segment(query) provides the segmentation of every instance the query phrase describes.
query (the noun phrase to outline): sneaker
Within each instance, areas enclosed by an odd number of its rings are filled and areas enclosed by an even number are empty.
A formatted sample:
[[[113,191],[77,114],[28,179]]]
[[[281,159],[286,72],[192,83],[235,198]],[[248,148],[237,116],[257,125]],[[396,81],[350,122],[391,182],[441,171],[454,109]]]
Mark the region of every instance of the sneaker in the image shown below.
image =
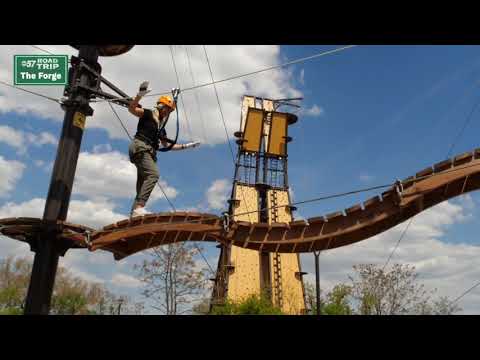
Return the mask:
[[[131,217],[143,216],[147,214],[150,214],[150,212],[146,211],[143,207],[139,207],[132,211]]]

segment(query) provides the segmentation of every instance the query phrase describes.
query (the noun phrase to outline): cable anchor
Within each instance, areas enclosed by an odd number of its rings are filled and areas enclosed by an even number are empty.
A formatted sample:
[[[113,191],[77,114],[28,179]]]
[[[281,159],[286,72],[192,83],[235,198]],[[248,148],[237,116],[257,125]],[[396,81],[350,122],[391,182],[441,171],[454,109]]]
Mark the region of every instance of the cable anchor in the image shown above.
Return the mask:
[[[90,250],[91,246],[91,233],[88,229],[86,232],[85,230],[85,241],[87,245],[87,246]]]
[[[396,193],[398,197],[398,198],[400,202],[403,196],[403,190],[404,192],[403,184],[401,180],[397,179],[395,182],[395,185],[394,185]]]
[[[223,212],[222,214],[223,222],[223,226],[224,232],[228,232],[230,227],[230,217],[228,212]]]

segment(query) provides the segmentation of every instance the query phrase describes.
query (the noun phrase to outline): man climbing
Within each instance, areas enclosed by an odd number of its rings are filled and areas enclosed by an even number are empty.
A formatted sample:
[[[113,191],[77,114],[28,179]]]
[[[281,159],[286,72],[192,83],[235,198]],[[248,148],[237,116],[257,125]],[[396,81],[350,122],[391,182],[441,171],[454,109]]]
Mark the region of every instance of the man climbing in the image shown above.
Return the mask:
[[[144,215],[148,213],[144,208],[159,178],[159,173],[156,164],[157,158],[156,153],[160,147],[160,143],[171,150],[182,150],[199,146],[200,142],[193,142],[185,144],[180,144],[168,145],[165,128],[170,113],[175,110],[176,105],[172,98],[168,96],[161,96],[157,102],[153,109],[144,109],[138,104],[141,98],[151,91],[147,89],[150,82],[146,81],[140,85],[139,91],[134,100],[129,103],[129,112],[139,118],[136,134],[129,147],[129,157],[131,162],[136,166],[137,170],[136,197],[133,204],[130,217],[132,217]]]

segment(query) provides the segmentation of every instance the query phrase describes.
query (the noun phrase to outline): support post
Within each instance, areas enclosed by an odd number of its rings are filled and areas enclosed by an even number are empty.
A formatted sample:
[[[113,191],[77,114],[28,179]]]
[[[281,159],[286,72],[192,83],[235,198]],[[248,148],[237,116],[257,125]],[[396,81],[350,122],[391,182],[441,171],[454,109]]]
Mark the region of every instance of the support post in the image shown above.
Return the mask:
[[[56,157],[43,216],[46,227],[42,235],[38,237],[31,247],[35,254],[30,283],[26,299],[25,314],[49,314],[51,299],[60,255],[64,255],[66,249],[59,246],[57,239],[59,231],[58,223],[66,220],[75,173],[85,124],[85,117],[93,115],[93,110],[89,105],[89,99],[90,95],[87,90],[79,88],[75,85],[88,86],[93,81],[92,76],[87,70],[74,70],[69,85],[71,91],[68,99],[64,104],[65,113],[62,131],[57,150]],[[99,56],[97,47],[92,45],[82,45],[79,49],[79,59],[88,65],[95,66]]]
[[[316,284],[316,313],[317,315],[321,315],[320,291],[320,282],[319,263],[319,259],[320,251],[315,251],[314,254],[315,260],[315,264]]]

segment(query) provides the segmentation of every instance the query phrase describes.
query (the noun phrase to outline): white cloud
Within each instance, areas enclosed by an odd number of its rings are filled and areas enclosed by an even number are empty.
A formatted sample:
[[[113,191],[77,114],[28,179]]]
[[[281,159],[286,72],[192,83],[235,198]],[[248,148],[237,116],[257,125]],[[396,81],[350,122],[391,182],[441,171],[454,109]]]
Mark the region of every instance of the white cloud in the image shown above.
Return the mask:
[[[17,182],[22,178],[25,165],[19,161],[11,160],[7,160],[2,156],[0,154],[0,197],[8,197],[10,192],[14,189]]]
[[[205,210],[203,209],[202,209],[200,205],[198,206],[191,206],[179,208],[176,209],[177,212],[202,212]]]
[[[126,218],[126,215],[121,214],[114,212],[115,204],[104,200],[95,202],[89,200],[85,201],[71,200],[67,220],[69,222],[80,224],[95,228],[99,228]],[[0,207],[0,218],[17,217],[42,217],[45,205],[45,199],[35,198],[20,204],[9,202]]]
[[[56,145],[57,141],[56,137],[50,133],[46,132],[42,132],[38,135],[20,130],[15,129],[9,126],[0,125],[0,142],[3,142],[12,147],[16,148],[19,154],[25,154],[27,147],[31,145],[35,146],[52,145]]]
[[[360,181],[364,183],[368,183],[372,181],[375,177],[374,176],[369,174],[363,173],[364,174],[360,174],[359,179]]]
[[[324,109],[315,104],[311,107],[311,108],[300,111],[300,113],[306,116],[317,117],[318,117],[324,114]]]
[[[35,139],[35,143],[32,144],[35,145],[39,145],[37,146],[45,145],[47,144],[56,146],[58,142],[57,138],[52,134],[47,132],[41,132]]]
[[[121,56],[109,58],[105,57],[100,58],[104,76],[122,89],[128,94],[133,95],[137,92],[139,83],[148,79],[154,92],[167,90],[177,86],[177,82],[168,46],[137,45],[129,52]],[[250,94],[272,98],[299,97],[303,94],[292,86],[293,76],[289,69],[277,69],[255,75],[242,78],[217,85],[219,95],[229,134],[233,137],[233,132],[238,130],[238,123],[242,94]],[[206,46],[214,75],[216,80],[261,69],[280,63],[280,46],[260,45],[230,46]],[[184,113],[181,110],[181,140],[204,140],[204,143],[213,144],[224,143],[226,140],[213,87],[211,86],[196,90],[201,108],[201,117],[193,91],[184,92],[185,107],[192,132],[191,136],[187,129]],[[64,113],[57,103],[17,90],[4,87],[0,88],[0,112],[34,113],[44,118],[49,118],[59,121],[63,118]],[[87,119],[87,129],[94,128],[106,129],[110,137],[127,139],[124,131],[106,103],[93,104],[94,116]],[[11,82],[13,68],[12,61],[14,54],[40,52],[26,45],[9,45],[0,47],[0,80]],[[212,82],[202,46],[188,46],[196,84]],[[189,87],[193,84],[189,69],[184,46],[175,46],[175,59],[181,87]],[[131,134],[134,133],[137,122],[123,107],[115,108]],[[52,87],[30,86],[29,89],[57,98],[62,97],[63,87]],[[53,53],[73,55],[77,53],[75,49],[62,45],[44,46]],[[141,103],[147,107],[153,105],[156,97],[147,97]],[[168,124],[169,133],[173,132],[173,124]]]
[[[11,146],[15,148],[20,149],[24,147],[24,136],[23,132],[16,130],[11,127],[3,125],[0,125],[0,142],[3,142],[10,146]]]
[[[73,187],[73,194],[82,195],[90,199],[105,198],[120,198],[133,200],[135,196],[137,174],[136,167],[129,160],[127,156],[116,151],[111,152],[97,153],[82,152],[79,156],[78,165],[75,180]],[[168,185],[165,181],[160,178],[159,183],[171,200],[176,197],[178,193],[176,189]],[[165,198],[160,189],[156,186],[147,205],[151,205],[154,201]],[[101,149],[97,147],[97,152]]]
[[[118,273],[114,275],[110,281],[113,285],[120,287],[129,288],[137,288],[141,286],[142,282],[136,278],[130,275],[121,273]]]
[[[85,280],[100,283],[104,283],[105,281],[100,274],[92,273],[95,266],[108,264],[110,268],[116,265],[110,253],[99,251],[92,253],[82,249],[72,249],[67,252],[65,256],[60,258],[59,265],[68,269],[73,275],[78,276]],[[95,204],[89,201],[84,202],[73,200],[70,205],[69,214],[67,220],[70,222],[81,224],[97,228],[120,220],[126,217],[122,215],[114,213],[112,209],[113,205],[108,203],[101,204],[99,203]],[[40,218],[43,214],[45,203],[44,199],[35,198],[28,201],[16,204],[11,202],[3,205],[0,209],[0,218],[17,217],[35,217]],[[0,236],[0,257],[6,257],[11,255],[24,257],[25,255],[33,260],[33,255],[28,244],[2,236]]]
[[[42,168],[46,163],[44,162],[46,161],[40,160],[35,160],[33,161],[35,166],[38,167]]]
[[[93,148],[93,153],[99,153],[112,152],[112,146],[109,144],[98,144],[100,145],[95,145]]]
[[[208,208],[216,210],[220,209],[224,209],[227,205],[228,193],[231,187],[231,183],[226,179],[216,179],[211,185],[208,189],[206,193],[206,199],[208,204]]]
[[[457,204],[451,202],[444,202],[420,214],[416,217],[396,251],[389,264],[398,263],[414,265],[420,275],[419,279],[430,289],[438,289],[437,296],[448,296],[452,300],[480,279],[480,247],[469,244],[445,242],[444,238],[453,225],[467,221],[471,216],[471,199],[466,197],[458,199]],[[320,268],[322,289],[329,291],[333,285],[341,282],[348,283],[348,275],[353,273],[352,265],[362,263],[370,263],[382,266],[395,246],[407,223],[405,222],[386,232],[367,240],[345,247],[323,252],[320,258]],[[475,295],[472,291],[460,304],[466,314],[480,313],[478,306],[479,292]],[[313,255],[305,254],[302,257],[302,266],[309,274],[305,279],[314,282],[314,266]]]
[[[6,258],[10,256],[15,256],[21,257],[28,256],[34,258],[27,243],[12,239],[5,236],[0,235],[0,258]]]
[[[51,172],[53,169],[54,163],[55,162],[51,161],[49,162],[45,165],[43,169],[44,169],[45,172]]]
[[[61,258],[60,262],[59,260],[59,265],[64,267],[68,269],[68,270],[72,275],[80,278],[84,280],[85,281],[102,284],[105,283],[105,280],[95,275],[90,272],[84,271],[79,268],[75,267],[70,267],[66,266],[64,261],[61,260],[65,258]],[[71,249],[70,252],[72,251]]]
[[[303,69],[301,69],[299,80],[299,82],[302,84],[300,85],[305,85],[305,70]]]
[[[469,210],[473,210],[475,207],[475,203],[470,193],[467,193],[457,198],[452,200],[452,202],[456,203],[460,203],[463,207],[464,209]]]
[[[91,200],[84,201],[72,200],[69,212],[68,220],[71,222],[82,224],[97,228],[125,219],[128,216],[114,212],[115,204],[107,201],[89,201]]]

